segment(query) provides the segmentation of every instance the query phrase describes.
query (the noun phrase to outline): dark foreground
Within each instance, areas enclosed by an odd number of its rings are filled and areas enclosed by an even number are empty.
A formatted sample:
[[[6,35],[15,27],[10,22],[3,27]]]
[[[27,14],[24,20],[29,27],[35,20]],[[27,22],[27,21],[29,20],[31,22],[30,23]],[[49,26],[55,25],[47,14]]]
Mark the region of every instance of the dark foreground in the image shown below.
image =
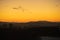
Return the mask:
[[[0,24],[0,40],[60,40],[60,26],[49,26],[45,27],[47,26],[34,27],[30,27],[28,26],[27,28],[25,24],[25,27],[21,26],[22,27],[18,27],[18,25],[14,27],[13,28],[12,24],[9,24],[9,26],[4,23],[4,25]],[[16,24],[15,23],[15,25],[16,25]]]
[[[36,40],[40,39],[38,40],[42,39],[39,37],[45,37],[43,36],[50,37],[60,38],[60,29],[56,27],[41,27],[39,28],[32,28],[26,29],[20,30],[22,29],[18,29],[12,28],[14,29],[10,29],[4,28],[6,29],[0,29],[0,34],[1,38],[0,39],[2,38],[3,40],[7,39],[5,40],[26,40],[24,39],[29,40]]]

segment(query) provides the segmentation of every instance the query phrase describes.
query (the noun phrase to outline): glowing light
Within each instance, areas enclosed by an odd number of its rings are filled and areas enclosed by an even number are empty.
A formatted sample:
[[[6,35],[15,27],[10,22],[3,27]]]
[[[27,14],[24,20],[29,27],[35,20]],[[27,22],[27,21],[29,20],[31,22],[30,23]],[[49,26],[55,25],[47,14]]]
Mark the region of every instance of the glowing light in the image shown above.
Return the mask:
[[[59,21],[60,22],[60,1],[57,0],[0,0],[0,21],[8,21],[8,22],[27,22],[27,21],[40,21],[40,20],[46,20],[46,21]],[[17,10],[14,10],[14,9],[17,9]],[[57,4],[59,4],[57,5]],[[13,8],[15,8],[13,9]]]

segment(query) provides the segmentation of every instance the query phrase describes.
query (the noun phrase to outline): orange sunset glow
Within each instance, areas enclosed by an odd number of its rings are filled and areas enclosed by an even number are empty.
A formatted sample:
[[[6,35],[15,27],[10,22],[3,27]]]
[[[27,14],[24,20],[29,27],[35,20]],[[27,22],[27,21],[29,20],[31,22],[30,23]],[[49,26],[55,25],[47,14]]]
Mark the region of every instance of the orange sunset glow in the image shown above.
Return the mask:
[[[0,21],[7,22],[23,22],[36,21],[49,21],[56,22],[60,22],[60,0],[0,0]]]

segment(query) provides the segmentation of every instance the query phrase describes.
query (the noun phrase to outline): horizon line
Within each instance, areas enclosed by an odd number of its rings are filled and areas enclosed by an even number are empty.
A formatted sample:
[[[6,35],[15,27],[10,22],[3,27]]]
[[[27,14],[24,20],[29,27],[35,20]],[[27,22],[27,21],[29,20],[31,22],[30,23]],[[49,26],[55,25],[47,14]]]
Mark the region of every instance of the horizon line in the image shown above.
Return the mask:
[[[13,23],[24,23],[35,22],[52,22],[53,24],[53,21],[33,21],[21,22],[14,22],[10,21],[12,22],[4,21],[0,21],[0,24],[2,22]],[[54,22],[56,22],[55,20]],[[60,21],[59,22],[60,24]]]

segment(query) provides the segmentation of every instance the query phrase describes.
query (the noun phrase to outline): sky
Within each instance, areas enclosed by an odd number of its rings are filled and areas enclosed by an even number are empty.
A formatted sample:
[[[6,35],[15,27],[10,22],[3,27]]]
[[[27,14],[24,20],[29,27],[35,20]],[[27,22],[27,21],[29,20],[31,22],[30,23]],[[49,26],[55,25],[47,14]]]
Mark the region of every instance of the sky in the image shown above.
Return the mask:
[[[36,21],[49,21],[56,22],[60,22],[60,0],[0,0],[0,21],[7,22],[23,22]]]

